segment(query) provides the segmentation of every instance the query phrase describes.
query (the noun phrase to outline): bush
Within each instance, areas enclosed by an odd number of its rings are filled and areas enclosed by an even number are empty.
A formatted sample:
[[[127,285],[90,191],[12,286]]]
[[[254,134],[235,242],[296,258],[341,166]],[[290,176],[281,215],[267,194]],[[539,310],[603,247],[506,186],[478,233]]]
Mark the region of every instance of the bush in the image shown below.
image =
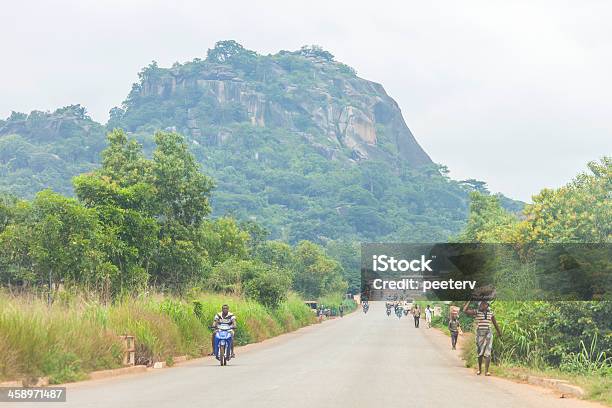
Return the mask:
[[[245,295],[250,298],[268,307],[275,307],[285,300],[289,289],[291,285],[291,280],[288,275],[275,268],[268,267],[267,269],[261,269],[256,272],[257,273],[245,282]]]

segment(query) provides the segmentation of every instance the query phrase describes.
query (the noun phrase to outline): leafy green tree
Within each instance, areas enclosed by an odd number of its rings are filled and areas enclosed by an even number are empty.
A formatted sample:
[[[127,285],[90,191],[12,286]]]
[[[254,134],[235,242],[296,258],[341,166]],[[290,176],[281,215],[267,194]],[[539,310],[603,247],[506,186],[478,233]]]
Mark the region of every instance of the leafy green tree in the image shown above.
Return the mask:
[[[158,132],[155,136],[156,149],[153,154],[152,172],[153,178],[153,184],[156,189],[156,197],[159,202],[159,217],[166,223],[176,222],[183,226],[189,226],[198,227],[211,210],[209,202],[209,197],[214,185],[213,181],[200,171],[200,166],[188,149],[183,136],[176,133]]]
[[[38,282],[45,282],[48,276],[52,282],[81,283],[87,285],[95,285],[96,274],[100,266],[106,260],[104,255],[98,248],[99,235],[102,231],[95,211],[82,206],[74,199],[64,197],[47,190],[39,193],[32,204],[31,223],[30,248],[34,273],[37,278]]]
[[[352,241],[328,241],[325,246],[327,254],[333,259],[337,260],[342,265],[343,275],[343,279],[348,283],[348,291],[353,294],[358,294],[361,290],[361,271],[360,246],[358,242]]]
[[[318,298],[324,295],[346,291],[346,283],[342,279],[342,267],[338,262],[327,257],[321,247],[311,242],[305,241],[301,241],[296,247],[294,251],[295,267],[295,275],[293,285],[294,289],[306,297],[311,298]]]
[[[230,258],[239,259],[245,259],[248,254],[248,242],[250,237],[248,232],[241,230],[234,219],[227,217],[222,217],[214,220],[207,220],[203,222],[200,232],[201,236],[201,243],[205,250],[212,265],[220,263]]]
[[[104,231],[100,247],[107,255],[109,260],[116,270],[107,265],[103,269],[106,277],[110,283],[107,289],[114,294],[124,290],[136,290],[144,288],[149,282],[149,277],[154,269],[158,248],[159,227],[154,217],[158,207],[156,200],[156,190],[152,184],[151,165],[143,155],[141,146],[132,140],[128,140],[124,132],[120,130],[115,130],[108,135],[109,145],[103,153],[102,167],[98,170],[74,178],[73,183],[78,198],[86,206],[95,210]]]
[[[255,255],[256,258],[269,265],[283,270],[290,271],[292,270],[295,261],[292,248],[289,244],[281,241],[266,241],[257,248]]]
[[[525,210],[526,218],[522,232],[526,235],[525,240],[537,242],[589,242],[608,243],[612,242],[612,201],[609,196],[612,189],[612,157],[605,157],[599,162],[588,162],[589,173],[580,173],[571,183],[556,190],[544,189],[537,195],[533,197],[533,204],[527,206]]]
[[[152,165],[153,185],[155,189],[158,213],[156,217],[160,225],[160,244],[154,277],[155,282],[176,289],[180,289],[189,282],[200,281],[205,278],[207,261],[203,244],[199,239],[201,224],[210,212],[209,198],[213,185],[212,180],[200,172],[199,166],[187,148],[183,137],[177,133],[159,132],[154,136],[157,147],[153,154]]]
[[[509,231],[518,223],[518,219],[503,209],[500,204],[498,197],[486,195],[473,191],[470,195],[471,201],[469,214],[467,224],[464,230],[459,236],[457,240],[460,242],[506,242],[510,238]]]

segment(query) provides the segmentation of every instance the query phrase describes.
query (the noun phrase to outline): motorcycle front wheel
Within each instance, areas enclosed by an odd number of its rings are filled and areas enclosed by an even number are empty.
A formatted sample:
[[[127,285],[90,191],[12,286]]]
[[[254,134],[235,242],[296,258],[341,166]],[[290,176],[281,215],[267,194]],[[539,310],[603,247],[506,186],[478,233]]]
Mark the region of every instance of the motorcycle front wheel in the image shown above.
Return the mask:
[[[226,353],[225,346],[221,345],[219,347],[219,361],[221,366],[225,366],[226,364]]]

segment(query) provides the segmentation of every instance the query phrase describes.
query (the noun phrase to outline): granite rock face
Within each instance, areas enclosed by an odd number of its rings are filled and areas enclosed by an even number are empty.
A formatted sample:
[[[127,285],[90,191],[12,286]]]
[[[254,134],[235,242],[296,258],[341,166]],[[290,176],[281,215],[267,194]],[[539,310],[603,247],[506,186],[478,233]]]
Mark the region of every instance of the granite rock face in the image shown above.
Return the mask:
[[[164,112],[156,114],[165,127],[175,129],[191,137],[199,143],[219,144],[232,135],[231,125],[235,123],[247,123],[253,126],[284,128],[287,132],[305,135],[326,158],[358,161],[370,159],[397,160],[416,166],[431,164],[431,160],[418,143],[406,124],[398,105],[386,92],[382,85],[358,77],[351,68],[316,50],[304,48],[295,52],[282,51],[276,55],[261,56],[238,46],[234,54],[215,59],[196,60],[164,69],[152,64],[141,72],[139,83],[135,85],[124,105],[120,123],[134,132],[148,123],[141,115],[142,110],[155,110],[155,106],[164,106]]]

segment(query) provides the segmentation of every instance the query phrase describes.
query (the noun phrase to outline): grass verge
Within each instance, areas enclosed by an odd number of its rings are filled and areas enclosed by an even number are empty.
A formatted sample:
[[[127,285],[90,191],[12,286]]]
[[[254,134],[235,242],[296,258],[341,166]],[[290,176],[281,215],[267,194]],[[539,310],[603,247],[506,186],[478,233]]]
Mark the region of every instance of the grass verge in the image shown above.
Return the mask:
[[[585,399],[596,401],[612,407],[612,377],[595,374],[576,374],[564,372],[555,368],[538,368],[509,363],[500,364],[492,361],[490,369],[493,375],[520,381],[527,381],[528,376],[535,376],[565,380],[584,389],[586,393]],[[474,344],[474,335],[471,333],[465,333],[460,339],[459,346],[461,350],[461,356],[465,363],[466,367],[477,367],[477,356]]]
[[[157,294],[123,299],[107,306],[80,296],[64,296],[49,309],[43,300],[35,296],[11,296],[0,292],[0,381],[48,376],[52,384],[83,380],[90,371],[121,367],[123,353],[120,335],[129,334],[136,337],[136,364],[151,364],[156,361],[164,361],[172,366],[173,357],[181,355],[200,356],[210,352],[211,332],[208,328],[216,314],[226,302],[237,318],[236,344],[242,345],[263,340],[314,323],[316,319],[311,311],[297,296],[293,295],[275,309],[269,309],[255,302],[236,297],[202,293],[187,300]]]

